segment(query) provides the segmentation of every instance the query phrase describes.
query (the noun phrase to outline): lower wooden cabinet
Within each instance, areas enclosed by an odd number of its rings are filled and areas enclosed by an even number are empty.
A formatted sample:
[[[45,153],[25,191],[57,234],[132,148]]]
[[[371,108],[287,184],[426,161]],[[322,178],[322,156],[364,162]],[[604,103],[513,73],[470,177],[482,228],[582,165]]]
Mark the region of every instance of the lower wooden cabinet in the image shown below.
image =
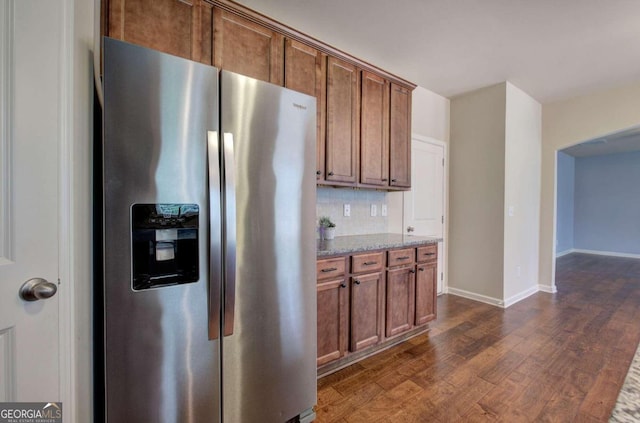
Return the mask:
[[[349,305],[348,299],[349,293],[345,279],[332,280],[319,282],[317,287],[317,365],[319,366],[340,358],[345,354],[347,347],[347,337]]]
[[[350,334],[350,350],[354,352],[379,343],[382,339],[383,335],[384,291],[384,279],[382,271],[376,273],[366,274],[352,277],[351,282],[351,308],[350,313],[351,317]]]
[[[415,248],[401,248],[321,259],[317,261],[318,351],[317,361],[319,374],[326,374],[343,366],[366,357],[383,348],[425,331],[427,323],[436,318],[437,244],[429,244]]]
[[[437,262],[430,262],[432,263],[420,264],[417,265],[415,292],[415,326],[421,325],[433,320],[436,318],[436,295],[437,273]]]
[[[386,336],[389,337],[405,332],[412,328],[414,320],[414,303],[415,273],[414,266],[391,269],[387,271],[386,313]]]

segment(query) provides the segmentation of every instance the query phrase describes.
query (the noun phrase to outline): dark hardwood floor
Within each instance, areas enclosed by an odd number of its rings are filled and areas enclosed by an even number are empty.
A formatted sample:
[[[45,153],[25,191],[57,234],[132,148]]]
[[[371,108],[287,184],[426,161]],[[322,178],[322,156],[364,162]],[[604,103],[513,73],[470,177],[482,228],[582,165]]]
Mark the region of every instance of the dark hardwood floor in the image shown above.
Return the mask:
[[[504,310],[451,295],[444,295],[438,298],[438,320],[430,324],[432,331],[319,380],[318,391],[317,422],[465,422],[488,421],[515,422],[606,422],[609,417],[640,339],[640,260],[577,254],[573,254],[557,259],[557,294],[538,293]]]

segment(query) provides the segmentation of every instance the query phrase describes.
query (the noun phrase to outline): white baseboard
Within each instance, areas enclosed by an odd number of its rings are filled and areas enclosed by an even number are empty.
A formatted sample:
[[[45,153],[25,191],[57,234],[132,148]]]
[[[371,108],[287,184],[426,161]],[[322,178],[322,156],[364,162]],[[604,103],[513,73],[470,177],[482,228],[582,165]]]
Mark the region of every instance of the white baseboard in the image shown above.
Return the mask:
[[[472,300],[481,302],[502,308],[506,308],[540,291],[552,293],[556,292],[555,286],[536,285],[511,297],[503,301],[497,298],[491,297],[460,289],[449,287],[447,288],[446,293],[454,295]]]
[[[556,258],[558,258],[572,253],[576,252],[576,250],[572,248],[558,253],[556,253]]]
[[[538,286],[538,290],[543,292],[550,293],[555,293],[557,292],[557,288],[556,285],[545,285],[539,284]]]
[[[539,290],[538,285],[535,285],[526,290],[521,292],[506,299],[505,299],[503,307],[506,308],[538,292]]]
[[[495,298],[475,293],[468,291],[455,288],[448,286],[447,293],[454,295],[472,300],[481,302],[495,306],[500,307],[504,307],[504,303],[502,300]]]
[[[598,255],[609,256],[629,258],[640,258],[640,254],[624,253],[604,251],[593,250],[579,249],[573,249],[572,252],[578,253]]]

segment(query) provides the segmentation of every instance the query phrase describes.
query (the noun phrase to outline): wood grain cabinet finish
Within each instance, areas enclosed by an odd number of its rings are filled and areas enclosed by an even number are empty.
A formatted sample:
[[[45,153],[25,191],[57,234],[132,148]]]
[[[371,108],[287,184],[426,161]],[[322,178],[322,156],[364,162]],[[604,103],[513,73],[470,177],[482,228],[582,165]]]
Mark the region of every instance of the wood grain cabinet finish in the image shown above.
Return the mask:
[[[419,264],[416,266],[415,305],[415,326],[422,325],[436,318],[436,304],[437,262],[430,262],[428,263]]]
[[[411,185],[411,90],[394,83],[390,83],[390,90],[390,187],[409,188]]]
[[[318,282],[317,289],[317,365],[320,366],[338,359],[344,356],[347,350],[349,322],[349,291],[347,283],[347,257],[336,257],[317,261],[317,278]]]
[[[371,185],[383,187],[389,185],[389,82],[383,78],[370,72],[362,71],[361,82],[361,122],[360,145],[360,184]]]
[[[432,244],[417,248],[416,253],[416,260],[418,263],[416,267],[415,308],[415,326],[422,325],[437,318],[437,270],[438,248],[438,244]]]
[[[351,307],[350,314],[351,318],[350,331],[350,351],[355,352],[380,343],[383,339],[384,327],[384,299],[385,291],[384,274],[385,252],[375,252],[353,255],[351,259],[351,271],[353,275],[351,279]]]
[[[389,337],[400,334],[409,330],[413,327],[414,319],[415,268],[413,265],[409,266],[391,269],[387,271],[386,308],[386,336]]]
[[[291,39],[285,39],[285,87],[316,97],[317,101],[317,133],[316,156],[316,178],[320,180],[324,179],[324,164],[326,112],[326,70],[327,56],[319,50]]]
[[[103,0],[106,19],[104,33],[110,37],[207,64],[212,64],[212,30],[213,6],[202,0]]]
[[[353,276],[351,280],[351,303],[350,314],[351,318],[350,333],[350,350],[354,352],[359,351],[367,347],[378,344],[382,339],[383,335],[384,307],[384,281],[383,272],[375,272],[366,274]]]
[[[320,366],[343,357],[347,349],[347,337],[348,325],[349,303],[348,298],[349,292],[345,278],[340,279],[330,280],[319,282],[317,286],[317,365]]]
[[[214,8],[214,66],[226,70],[283,86],[284,60],[284,36],[266,27],[247,20],[220,8]]]
[[[357,69],[354,65],[329,56],[327,66],[327,117],[325,155],[325,180],[336,183],[353,184],[357,183],[358,167],[359,105],[358,84],[359,74]]]

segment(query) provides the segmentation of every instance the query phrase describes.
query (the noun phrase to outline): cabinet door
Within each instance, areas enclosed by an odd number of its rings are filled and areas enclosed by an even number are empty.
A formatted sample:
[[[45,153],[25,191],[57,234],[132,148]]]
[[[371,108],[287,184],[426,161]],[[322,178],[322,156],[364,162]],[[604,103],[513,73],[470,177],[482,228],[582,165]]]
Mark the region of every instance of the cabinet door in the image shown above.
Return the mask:
[[[317,116],[316,173],[317,179],[324,179],[324,161],[326,110],[326,64],[327,56],[314,48],[288,38],[285,42],[285,87],[317,97]]]
[[[420,264],[417,266],[415,296],[415,325],[422,325],[436,318],[436,302],[437,262],[430,262],[425,264]]]
[[[390,186],[407,188],[411,186],[411,121],[411,90],[391,82],[390,100]]]
[[[352,277],[351,306],[350,350],[354,352],[378,343],[382,340],[383,332],[384,281],[382,272],[363,275]]]
[[[411,329],[414,319],[414,301],[415,271],[413,266],[387,270],[386,310],[386,336],[389,337],[406,331]]]
[[[283,86],[284,58],[283,54],[284,44],[284,37],[274,31],[218,8],[214,8],[214,66],[226,70]]]
[[[383,186],[388,186],[389,168],[389,83],[384,78],[363,70],[361,80],[361,122],[360,145],[360,184]]]
[[[358,93],[358,72],[355,66],[329,56],[327,67],[327,118],[325,160],[325,180],[333,182],[356,183],[358,164],[358,128],[359,116]]]
[[[106,35],[121,40],[203,63],[212,64],[212,6],[202,0],[108,0],[106,5],[107,9]]]
[[[340,279],[319,283],[317,286],[317,365],[320,366],[337,359],[344,355],[346,351],[348,322],[348,291],[345,279]]]

